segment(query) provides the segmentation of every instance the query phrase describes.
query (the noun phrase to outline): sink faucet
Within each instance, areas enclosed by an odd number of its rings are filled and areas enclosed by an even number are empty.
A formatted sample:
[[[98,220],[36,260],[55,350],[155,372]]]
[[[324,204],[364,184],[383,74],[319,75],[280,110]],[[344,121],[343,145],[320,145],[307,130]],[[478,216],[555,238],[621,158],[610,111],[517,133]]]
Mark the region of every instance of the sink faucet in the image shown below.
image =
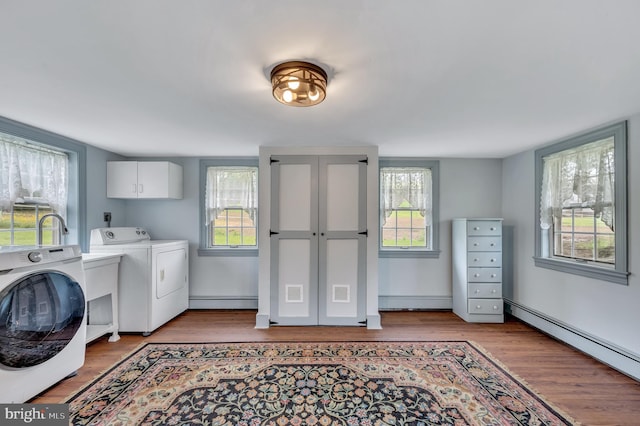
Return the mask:
[[[59,223],[58,246],[62,243],[62,234],[68,234],[68,230],[64,221],[63,217],[58,214],[54,213],[47,213],[41,217],[38,223],[37,230],[37,245],[40,246],[42,245],[43,233],[43,223],[46,218],[50,217],[54,217],[58,219]]]

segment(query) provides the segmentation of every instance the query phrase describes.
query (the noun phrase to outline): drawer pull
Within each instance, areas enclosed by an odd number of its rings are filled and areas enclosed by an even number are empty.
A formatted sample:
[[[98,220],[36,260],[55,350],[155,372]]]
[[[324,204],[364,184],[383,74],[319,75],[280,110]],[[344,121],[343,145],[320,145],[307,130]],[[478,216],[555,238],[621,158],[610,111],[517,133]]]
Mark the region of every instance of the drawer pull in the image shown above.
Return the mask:
[[[491,231],[495,231],[497,229],[495,227],[491,227],[490,229]]]
[[[474,227],[474,231],[475,230],[477,231],[481,229],[478,227]]]
[[[493,247],[495,246],[495,243],[491,243],[490,246]]]
[[[499,309],[498,306],[494,305],[493,308],[494,310],[498,310]]]
[[[476,309],[479,309],[477,310],[481,309],[481,305],[476,305]]]
[[[496,277],[496,274],[491,274],[491,277],[494,278]]]
[[[473,277],[477,277],[476,278],[481,276],[479,275],[481,274],[477,273],[473,275],[475,276]]]
[[[491,292],[495,294],[496,293],[496,289],[492,289],[492,291]]]
[[[477,289],[475,291],[476,294],[480,293],[480,291],[481,290]]]
[[[474,258],[473,261],[476,262],[480,260],[478,258]]]
[[[478,243],[474,243],[474,245],[476,248],[479,244]]]
[[[495,262],[497,260],[493,258],[489,260],[492,262]]]

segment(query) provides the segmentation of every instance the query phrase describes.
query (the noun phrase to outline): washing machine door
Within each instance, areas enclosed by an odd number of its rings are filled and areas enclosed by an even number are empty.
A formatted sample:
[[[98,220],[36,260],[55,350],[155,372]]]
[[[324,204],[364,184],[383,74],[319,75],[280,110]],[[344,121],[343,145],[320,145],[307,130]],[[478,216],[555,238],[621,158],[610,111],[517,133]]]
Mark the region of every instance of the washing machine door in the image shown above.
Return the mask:
[[[54,271],[41,271],[20,277],[0,292],[0,363],[3,367],[16,368],[25,368],[40,364],[50,359],[63,350],[73,338],[83,322],[85,307],[84,295],[80,285],[66,274]]]

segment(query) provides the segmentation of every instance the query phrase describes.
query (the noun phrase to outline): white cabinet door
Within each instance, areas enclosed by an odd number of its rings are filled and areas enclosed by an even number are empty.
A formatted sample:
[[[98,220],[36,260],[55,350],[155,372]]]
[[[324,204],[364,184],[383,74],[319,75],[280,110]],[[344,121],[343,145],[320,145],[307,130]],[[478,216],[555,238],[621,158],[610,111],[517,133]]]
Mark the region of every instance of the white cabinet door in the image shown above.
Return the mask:
[[[164,161],[137,162],[133,161],[116,161],[107,163],[107,198],[150,198],[154,199],[167,198],[181,199],[183,194],[182,189],[183,184],[182,167],[176,164]]]
[[[168,191],[168,181],[169,175],[167,162],[138,162],[138,198],[167,198],[169,194]]]
[[[137,162],[131,161],[111,161],[107,163],[107,198],[138,198],[138,192],[137,188],[138,176]]]

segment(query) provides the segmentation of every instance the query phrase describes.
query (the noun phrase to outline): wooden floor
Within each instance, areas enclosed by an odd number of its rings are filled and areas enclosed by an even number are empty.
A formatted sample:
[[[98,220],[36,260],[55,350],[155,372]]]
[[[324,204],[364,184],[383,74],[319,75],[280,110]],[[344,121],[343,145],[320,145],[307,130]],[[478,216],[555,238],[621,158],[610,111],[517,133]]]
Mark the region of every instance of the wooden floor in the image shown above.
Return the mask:
[[[355,327],[273,327],[267,330],[254,328],[256,311],[188,311],[145,338],[134,334],[121,335],[121,341],[109,343],[106,336],[88,344],[85,364],[74,377],[68,378],[31,401],[35,403],[60,403],[144,342],[235,342],[270,341],[399,341],[466,340],[475,342],[484,348],[518,377],[552,404],[584,425],[640,425],[640,382],[634,380],[511,317],[503,324],[474,324],[466,323],[450,312],[381,312],[383,330],[371,330]]]

